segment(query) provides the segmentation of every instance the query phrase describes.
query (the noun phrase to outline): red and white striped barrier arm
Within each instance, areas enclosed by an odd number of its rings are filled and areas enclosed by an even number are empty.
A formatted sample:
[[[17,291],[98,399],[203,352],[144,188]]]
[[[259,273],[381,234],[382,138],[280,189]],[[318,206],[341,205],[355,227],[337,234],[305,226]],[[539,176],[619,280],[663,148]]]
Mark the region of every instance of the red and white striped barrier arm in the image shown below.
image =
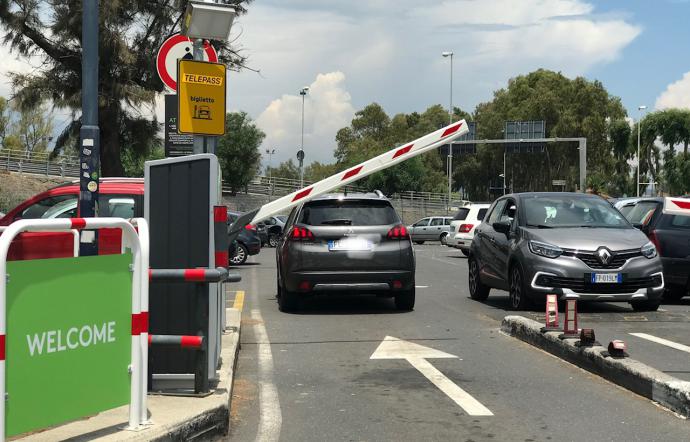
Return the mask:
[[[664,200],[664,205],[662,211],[666,214],[686,216],[690,216],[690,199],[675,197],[665,197]]]
[[[283,212],[290,208],[323,194],[409,159],[449,143],[455,139],[469,132],[465,120],[461,120],[413,141],[402,145],[347,170],[334,175],[262,206],[251,221],[252,225],[272,215]]]

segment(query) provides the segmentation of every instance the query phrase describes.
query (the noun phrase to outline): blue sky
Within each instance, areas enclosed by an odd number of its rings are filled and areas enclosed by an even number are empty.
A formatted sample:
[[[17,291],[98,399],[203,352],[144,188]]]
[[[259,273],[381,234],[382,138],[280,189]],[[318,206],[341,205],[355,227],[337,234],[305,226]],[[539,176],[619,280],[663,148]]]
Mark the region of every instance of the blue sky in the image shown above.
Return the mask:
[[[249,5],[249,13],[237,19],[231,36],[249,58],[248,66],[261,72],[244,71],[229,74],[228,110],[245,110],[267,134],[263,148],[275,148],[274,163],[294,157],[300,142],[301,98],[297,93],[304,85],[312,88],[305,102],[305,160],[332,161],[336,130],[348,125],[356,110],[376,101],[390,114],[423,110],[436,103],[448,104],[449,63],[440,52],[454,51],[454,104],[472,112],[478,103],[491,99],[493,91],[506,85],[509,78],[542,68],[560,71],[571,78],[579,75],[602,81],[609,92],[621,98],[630,116],[637,118],[637,105],[644,104],[650,109],[668,107],[690,107],[690,59],[688,55],[690,0],[425,0],[256,0]],[[3,72],[28,70],[28,63],[5,57],[0,68],[0,96],[9,93]],[[69,118],[66,113],[56,112],[56,130]],[[164,100],[160,97],[155,113],[162,119]]]
[[[679,0],[627,0],[625,1],[599,1],[595,3],[598,10],[604,13],[609,12],[628,13],[631,22],[638,24],[642,29],[640,35],[621,51],[621,58],[614,62],[597,66],[587,73],[587,77],[600,79],[611,93],[620,97],[631,116],[636,117],[638,105],[645,104],[651,109],[659,96],[669,84],[680,80],[685,72],[690,71],[690,28],[687,23],[690,16],[690,2]]]

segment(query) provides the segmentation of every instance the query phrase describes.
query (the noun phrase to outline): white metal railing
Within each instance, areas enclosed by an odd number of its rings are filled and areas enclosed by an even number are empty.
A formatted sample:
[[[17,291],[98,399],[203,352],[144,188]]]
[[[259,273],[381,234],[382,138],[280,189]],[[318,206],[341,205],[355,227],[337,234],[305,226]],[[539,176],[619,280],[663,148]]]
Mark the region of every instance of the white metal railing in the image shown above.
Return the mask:
[[[55,158],[51,158],[50,152],[44,152],[32,153],[24,151],[8,149],[2,149],[0,152],[0,170],[4,170],[10,172],[15,172],[35,174],[50,176],[75,177],[79,177],[79,158],[67,155],[61,155]]]

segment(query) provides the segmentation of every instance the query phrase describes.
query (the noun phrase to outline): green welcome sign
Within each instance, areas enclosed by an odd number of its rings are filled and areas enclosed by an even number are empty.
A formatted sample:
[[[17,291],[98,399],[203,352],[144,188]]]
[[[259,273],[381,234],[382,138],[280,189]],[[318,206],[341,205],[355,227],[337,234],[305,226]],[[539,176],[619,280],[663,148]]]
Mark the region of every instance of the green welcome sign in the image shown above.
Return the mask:
[[[6,357],[6,436],[11,436],[90,415],[129,403],[130,397],[131,323],[132,274],[129,269],[132,259],[130,254],[8,262]]]

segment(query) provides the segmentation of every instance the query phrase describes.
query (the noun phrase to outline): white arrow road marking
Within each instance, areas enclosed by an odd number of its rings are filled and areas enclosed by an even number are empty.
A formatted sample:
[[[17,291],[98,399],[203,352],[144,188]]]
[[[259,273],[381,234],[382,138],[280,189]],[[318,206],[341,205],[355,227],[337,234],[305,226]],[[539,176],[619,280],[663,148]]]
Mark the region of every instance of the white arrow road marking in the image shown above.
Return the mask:
[[[417,344],[395,338],[387,335],[369,359],[405,359],[415,368],[466,412],[469,416],[493,416],[492,412],[469,394],[454,383],[425,359],[435,358],[457,358],[457,356]]]
[[[651,335],[643,333],[628,333],[631,335],[647,340],[654,342],[685,352],[690,353],[690,346],[685,345]]]

